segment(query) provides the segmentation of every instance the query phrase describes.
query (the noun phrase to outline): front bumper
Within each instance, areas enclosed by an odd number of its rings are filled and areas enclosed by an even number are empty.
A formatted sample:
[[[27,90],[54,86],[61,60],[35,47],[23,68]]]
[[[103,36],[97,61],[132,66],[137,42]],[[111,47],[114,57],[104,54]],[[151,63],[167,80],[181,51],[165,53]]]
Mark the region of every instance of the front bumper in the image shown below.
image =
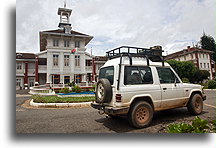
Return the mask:
[[[103,104],[99,104],[94,102],[95,103],[91,103],[91,106],[96,109],[104,111],[104,113],[114,115],[123,114],[127,114],[129,110],[129,107],[116,107],[104,106]]]

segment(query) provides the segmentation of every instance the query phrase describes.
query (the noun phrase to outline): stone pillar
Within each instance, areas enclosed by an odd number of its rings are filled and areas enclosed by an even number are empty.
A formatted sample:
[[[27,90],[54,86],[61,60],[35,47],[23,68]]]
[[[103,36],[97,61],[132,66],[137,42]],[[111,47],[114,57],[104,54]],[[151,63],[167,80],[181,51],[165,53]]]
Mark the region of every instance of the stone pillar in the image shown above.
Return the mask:
[[[38,86],[39,85],[39,81],[38,68],[38,56],[36,56],[35,69],[35,86]]]
[[[25,67],[24,80],[24,89],[27,89],[28,87],[28,62],[25,62]]]

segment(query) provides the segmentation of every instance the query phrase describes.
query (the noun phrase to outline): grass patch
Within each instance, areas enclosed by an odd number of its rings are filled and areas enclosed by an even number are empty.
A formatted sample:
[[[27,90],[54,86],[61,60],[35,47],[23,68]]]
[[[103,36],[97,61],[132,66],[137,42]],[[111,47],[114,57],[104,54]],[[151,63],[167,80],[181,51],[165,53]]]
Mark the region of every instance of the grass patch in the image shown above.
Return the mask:
[[[84,102],[95,101],[95,97],[94,96],[90,96],[76,97],[66,97],[62,98],[57,96],[47,96],[33,95],[32,98],[35,103],[73,103]]]

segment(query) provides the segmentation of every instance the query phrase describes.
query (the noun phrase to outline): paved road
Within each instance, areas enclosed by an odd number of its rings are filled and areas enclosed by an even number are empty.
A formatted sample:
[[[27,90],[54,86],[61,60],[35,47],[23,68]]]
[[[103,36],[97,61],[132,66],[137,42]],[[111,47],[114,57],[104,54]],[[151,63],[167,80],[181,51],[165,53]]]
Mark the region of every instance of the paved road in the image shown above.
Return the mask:
[[[155,113],[152,123],[149,128],[139,129],[135,129],[130,126],[126,118],[122,117],[115,119],[110,118],[106,118],[106,115],[99,115],[96,109],[88,108],[81,108],[59,109],[42,109],[26,108],[21,106],[30,96],[25,97],[19,96],[16,100],[16,132],[19,133],[157,133],[164,132],[167,125],[171,123],[190,122],[194,117],[189,114],[186,108],[182,108],[169,110]],[[205,104],[203,113],[200,116],[202,119],[211,120],[215,119],[215,91],[206,91],[207,96],[207,100],[204,102]]]

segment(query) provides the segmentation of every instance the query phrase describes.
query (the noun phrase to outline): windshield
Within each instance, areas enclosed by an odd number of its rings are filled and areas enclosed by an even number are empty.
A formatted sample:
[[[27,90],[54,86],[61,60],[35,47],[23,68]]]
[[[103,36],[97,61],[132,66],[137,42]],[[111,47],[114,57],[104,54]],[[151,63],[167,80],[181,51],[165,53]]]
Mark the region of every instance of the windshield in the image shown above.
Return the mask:
[[[114,73],[114,67],[112,66],[108,67],[105,67],[100,69],[99,75],[99,79],[104,78],[108,79],[111,85],[113,85]]]

